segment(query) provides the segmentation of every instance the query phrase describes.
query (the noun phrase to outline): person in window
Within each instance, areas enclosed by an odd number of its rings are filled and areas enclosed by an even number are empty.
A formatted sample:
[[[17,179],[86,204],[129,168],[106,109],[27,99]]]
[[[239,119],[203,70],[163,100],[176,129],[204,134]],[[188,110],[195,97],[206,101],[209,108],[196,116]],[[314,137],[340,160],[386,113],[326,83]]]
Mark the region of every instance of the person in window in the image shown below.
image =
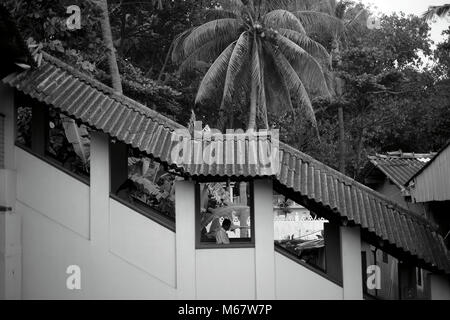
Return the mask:
[[[231,243],[227,234],[227,231],[229,231],[231,227],[232,222],[228,219],[224,219],[222,226],[216,233],[216,243],[218,244],[222,244],[226,245]]]

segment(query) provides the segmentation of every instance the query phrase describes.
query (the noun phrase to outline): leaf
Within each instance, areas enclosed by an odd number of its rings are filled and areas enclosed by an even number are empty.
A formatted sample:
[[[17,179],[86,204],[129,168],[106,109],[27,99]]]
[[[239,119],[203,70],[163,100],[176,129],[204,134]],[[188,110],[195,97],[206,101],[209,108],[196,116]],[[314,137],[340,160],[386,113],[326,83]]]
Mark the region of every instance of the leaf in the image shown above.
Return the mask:
[[[331,56],[328,52],[326,48],[319,43],[315,41],[310,38],[305,34],[299,33],[295,31],[282,28],[278,30],[279,34],[287,38],[295,43],[299,46],[304,49],[312,56],[320,61],[327,66],[331,66]]]
[[[87,130],[84,126],[78,126],[74,120],[68,117],[61,114],[60,116],[65,133],[67,139],[69,143],[73,145],[74,150],[77,155],[82,161],[85,167],[89,166],[90,152],[90,142],[88,138],[89,134]]]
[[[220,19],[211,21],[204,24],[196,28],[188,35],[184,41],[184,52],[186,56],[190,55],[193,52],[199,47],[208,42],[212,40],[228,36],[231,34],[237,36],[240,29],[242,25],[238,19],[227,18],[225,19]]]
[[[249,60],[250,49],[251,47],[249,39],[250,36],[248,32],[243,32],[237,41],[232,54],[229,61],[227,71],[224,88],[224,91],[220,111],[224,111],[226,106],[232,102],[234,93],[240,82],[242,81],[243,77],[239,77],[242,71],[244,66]]]
[[[277,41],[280,50],[299,76],[302,82],[307,85],[310,91],[317,91],[318,94],[324,97],[331,97],[324,75],[323,69],[318,61],[316,60],[303,49],[290,40],[282,36],[278,36]]]
[[[267,26],[277,29],[282,28],[292,30],[301,33],[306,33],[305,29],[301,21],[292,13],[288,11],[279,9],[270,12],[266,14],[263,18],[263,23]]]
[[[293,13],[301,22],[305,27],[308,34],[315,33],[329,34],[334,37],[339,37],[344,35],[345,31],[345,27],[344,22],[337,18],[326,13],[313,11],[298,11]]]
[[[227,69],[228,64],[235,46],[236,42],[231,43],[215,61],[206,74],[203,79],[199,87],[196,98],[195,104],[198,104],[210,99],[216,95],[218,90],[223,90],[223,85],[225,80]]]
[[[300,108],[302,112],[306,119],[310,121],[313,127],[317,128],[317,122],[310,98],[309,97],[305,87],[297,73],[286,58],[280,51],[268,43],[265,47],[268,52],[272,55],[275,62],[281,73],[285,79],[287,85],[290,92],[294,108]]]

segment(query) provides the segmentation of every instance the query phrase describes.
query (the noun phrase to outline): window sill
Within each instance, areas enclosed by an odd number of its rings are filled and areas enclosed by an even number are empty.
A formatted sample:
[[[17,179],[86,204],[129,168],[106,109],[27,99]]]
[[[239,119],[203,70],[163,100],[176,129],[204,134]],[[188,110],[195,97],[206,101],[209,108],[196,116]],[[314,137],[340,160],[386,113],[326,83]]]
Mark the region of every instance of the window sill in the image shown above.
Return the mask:
[[[313,272],[326,279],[332,282],[340,287],[344,287],[342,281],[337,280],[333,278],[326,273],[309,265],[301,260],[293,254],[281,247],[276,244],[275,245],[275,250],[276,252],[293,261]]]
[[[199,243],[196,245],[196,249],[199,250],[210,250],[231,249],[251,249],[255,248],[255,244],[254,243],[249,241],[250,242],[239,242],[231,243],[227,245],[220,245],[213,242],[209,243],[207,242]]]

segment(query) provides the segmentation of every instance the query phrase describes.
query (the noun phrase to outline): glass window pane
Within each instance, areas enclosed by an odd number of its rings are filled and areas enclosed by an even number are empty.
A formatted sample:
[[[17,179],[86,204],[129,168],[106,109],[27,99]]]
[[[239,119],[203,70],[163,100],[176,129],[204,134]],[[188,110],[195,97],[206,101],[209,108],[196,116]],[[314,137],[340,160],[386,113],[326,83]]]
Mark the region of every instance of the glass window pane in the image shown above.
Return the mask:
[[[274,231],[275,243],[278,247],[282,248],[303,262],[322,271],[326,271],[325,238],[325,224],[329,222],[319,217],[313,212],[298,204],[282,195],[274,194]]]
[[[181,178],[172,173],[166,171],[163,165],[149,158],[143,154],[133,152],[131,149],[128,153],[128,168],[122,180],[123,184],[114,192],[117,196],[142,210],[151,214],[156,213],[172,220],[175,221],[175,182]],[[112,172],[113,175],[118,172]],[[154,211],[149,211],[150,208]]]
[[[200,218],[199,220],[201,233],[200,238],[202,243],[217,244],[246,243],[250,243],[252,239],[252,233],[251,229],[252,225],[251,210],[251,191],[250,184],[245,182],[231,182],[229,183],[221,182],[209,183],[200,184]]]
[[[89,179],[90,173],[90,141],[91,141],[89,129],[83,125],[79,125],[72,119],[62,114],[54,108],[50,108],[48,118],[48,136],[46,150],[46,155],[55,160],[68,170],[84,178]]]
[[[17,117],[16,130],[16,142],[20,145],[24,146],[31,149],[31,130],[32,110],[31,105],[26,103],[23,99],[16,99],[16,113]]]

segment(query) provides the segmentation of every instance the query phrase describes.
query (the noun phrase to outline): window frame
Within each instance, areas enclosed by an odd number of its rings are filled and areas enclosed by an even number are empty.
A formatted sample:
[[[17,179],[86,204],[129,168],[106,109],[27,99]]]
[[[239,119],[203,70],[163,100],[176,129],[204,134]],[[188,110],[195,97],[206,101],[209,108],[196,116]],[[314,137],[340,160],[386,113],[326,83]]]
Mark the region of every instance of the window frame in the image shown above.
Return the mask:
[[[230,239],[231,243],[227,245],[223,244],[218,244],[214,242],[209,243],[201,241],[201,222],[199,213],[200,211],[200,184],[219,182],[228,182],[222,179],[220,180],[196,181],[195,186],[195,245],[197,250],[201,250],[230,249],[251,249],[255,248],[255,213],[254,190],[254,185],[253,180],[246,181],[242,180],[232,180],[232,182],[245,182],[249,184],[250,196],[250,218],[251,224],[250,228],[251,232],[251,237],[249,241],[241,241],[234,239]]]
[[[117,177],[117,173],[114,169],[112,164],[113,160],[113,157],[118,155],[114,151],[112,144],[118,143],[123,145],[126,149],[127,159],[126,163],[128,163],[128,153],[133,147],[120,141],[114,141],[114,138],[110,138],[108,146],[109,150],[110,179],[109,190],[109,198],[140,214],[145,217],[173,232],[176,232],[176,218],[174,217],[173,219],[169,216],[150,206],[143,203],[138,202],[132,203],[124,199],[118,195],[112,189],[113,185],[114,177]]]
[[[39,123],[40,127],[36,122],[37,120],[32,114],[42,112],[40,120],[44,119],[48,119],[49,106],[44,103],[15,90],[14,97],[14,146],[28,153],[49,165],[77,180],[85,185],[90,186],[90,176],[82,175],[76,173],[63,166],[57,159],[55,159],[47,153],[47,147],[49,130],[47,123]],[[25,145],[18,142],[18,101],[30,103],[32,112],[30,127],[31,133],[31,137],[30,146]],[[36,128],[44,129],[44,132],[39,132],[39,136],[34,135]],[[33,146],[33,141],[39,141],[39,146]],[[35,107],[42,108],[39,110],[34,110]],[[64,113],[59,109],[55,108],[60,113]]]
[[[331,235],[325,235],[325,270],[323,270],[305,262],[293,253],[276,243],[275,238],[274,241],[275,251],[289,259],[295,262],[322,277],[332,282],[340,287],[343,287],[342,251],[341,248],[342,241],[340,231],[341,224],[331,215],[324,214],[319,207],[302,200],[296,197],[291,193],[287,192],[282,188],[274,184],[273,192],[280,194],[309,210],[318,216],[328,220],[330,230],[334,230],[335,234],[330,237],[335,238],[335,242],[332,241],[328,242],[328,247],[326,239]],[[333,268],[328,267],[333,265]]]

